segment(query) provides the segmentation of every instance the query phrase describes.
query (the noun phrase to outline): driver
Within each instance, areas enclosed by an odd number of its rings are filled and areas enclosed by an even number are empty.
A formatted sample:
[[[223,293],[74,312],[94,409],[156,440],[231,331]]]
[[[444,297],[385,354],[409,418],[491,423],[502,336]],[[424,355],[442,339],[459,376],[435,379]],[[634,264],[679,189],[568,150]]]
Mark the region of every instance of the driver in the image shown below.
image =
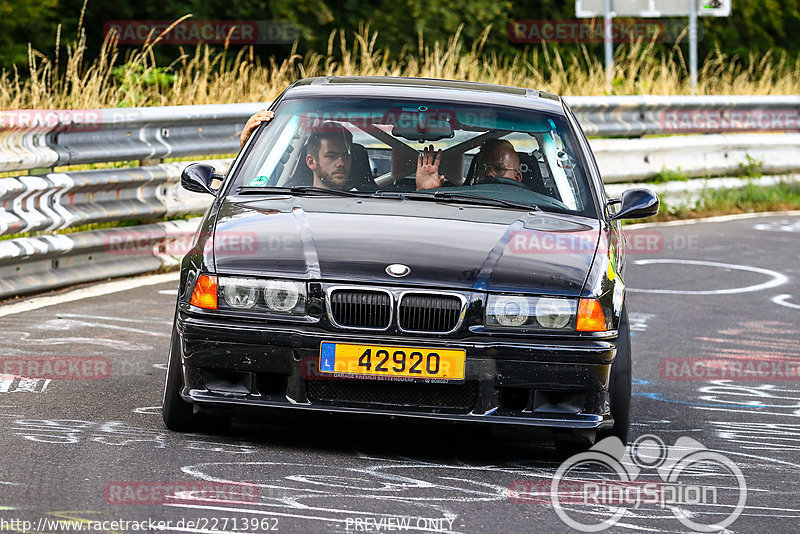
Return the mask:
[[[519,156],[511,142],[504,139],[490,139],[484,142],[477,156],[478,160],[475,170],[475,176],[472,183],[479,183],[489,178],[504,178],[511,179],[518,182],[522,182],[522,174],[520,168],[520,161]]]

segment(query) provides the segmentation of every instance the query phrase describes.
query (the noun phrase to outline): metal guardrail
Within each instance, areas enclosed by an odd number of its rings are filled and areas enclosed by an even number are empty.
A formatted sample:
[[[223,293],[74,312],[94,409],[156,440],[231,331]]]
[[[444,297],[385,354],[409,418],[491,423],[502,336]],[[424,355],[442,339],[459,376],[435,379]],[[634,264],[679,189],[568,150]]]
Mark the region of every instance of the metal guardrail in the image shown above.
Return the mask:
[[[642,96],[565,97],[588,136],[613,136],[636,137],[649,134],[721,133],[751,131],[800,131],[800,95],[776,96]]]
[[[38,231],[52,231],[87,224],[138,219],[153,222],[169,217],[202,212],[209,206],[212,197],[187,191],[178,185],[185,163],[167,163],[158,165],[130,168],[103,169],[77,172],[50,173],[40,176],[25,176],[0,178],[0,235]],[[232,160],[222,159],[205,161],[224,173]]]
[[[212,198],[184,191],[178,184],[183,163],[160,163],[165,158],[236,153],[239,148],[239,134],[248,117],[270,103],[63,111],[45,110],[0,111],[0,172],[31,170],[31,176],[0,178],[0,235],[36,231],[51,231],[89,223],[136,219],[152,220],[204,210]],[[741,131],[799,132],[800,96],[752,97],[748,96],[684,97],[635,96],[631,97],[572,97],[566,98],[589,137],[627,137],[623,139],[591,139],[605,181],[610,183],[645,179],[663,170],[677,170],[688,176],[734,175],[743,166],[755,165],[765,172],[791,172],[800,170],[800,134],[730,135]],[[14,239],[0,242],[0,298],[113,276],[137,274],[164,267],[167,254],[158,251],[177,234],[189,228],[181,221],[125,228],[161,244],[148,253],[131,256],[109,251],[102,243],[114,230]],[[56,172],[53,167],[139,159],[141,166],[133,168]],[[723,135],[679,135],[655,138],[629,139],[649,134],[687,134],[700,132],[727,133]],[[231,160],[211,160],[224,171]]]
[[[52,235],[0,241],[0,299],[34,293],[71,285],[114,277],[131,276],[173,267],[188,250],[200,219],[196,218],[186,221],[171,221],[138,226],[61,235]]]
[[[176,157],[231,154],[239,151],[239,134],[248,117],[267,104],[249,104],[203,105],[70,111],[66,110],[30,110],[0,111],[0,172],[103,162],[134,160],[153,160]]]

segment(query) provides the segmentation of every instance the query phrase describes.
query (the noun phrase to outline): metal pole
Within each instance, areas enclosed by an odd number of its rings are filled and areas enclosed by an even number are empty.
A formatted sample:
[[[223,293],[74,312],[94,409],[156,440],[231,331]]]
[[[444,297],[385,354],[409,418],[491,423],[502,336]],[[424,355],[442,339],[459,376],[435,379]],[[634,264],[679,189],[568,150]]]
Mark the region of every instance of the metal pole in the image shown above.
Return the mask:
[[[613,22],[612,7],[612,0],[604,0],[604,37],[605,59],[606,78],[607,90],[609,93],[612,89],[613,77],[613,43],[612,26]]]
[[[689,6],[689,45],[690,81],[690,85],[693,93],[697,85],[698,55],[697,48],[698,44],[697,27],[697,4],[696,0],[688,0]]]

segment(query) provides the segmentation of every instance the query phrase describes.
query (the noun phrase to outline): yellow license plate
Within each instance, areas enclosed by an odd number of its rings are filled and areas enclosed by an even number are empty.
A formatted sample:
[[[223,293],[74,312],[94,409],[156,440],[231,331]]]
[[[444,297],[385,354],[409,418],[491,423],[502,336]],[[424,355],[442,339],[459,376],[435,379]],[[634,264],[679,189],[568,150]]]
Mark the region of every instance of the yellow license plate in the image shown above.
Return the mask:
[[[322,373],[435,379],[450,380],[464,380],[466,354],[465,350],[423,348],[402,346],[381,346],[326,342],[321,342],[319,368]]]

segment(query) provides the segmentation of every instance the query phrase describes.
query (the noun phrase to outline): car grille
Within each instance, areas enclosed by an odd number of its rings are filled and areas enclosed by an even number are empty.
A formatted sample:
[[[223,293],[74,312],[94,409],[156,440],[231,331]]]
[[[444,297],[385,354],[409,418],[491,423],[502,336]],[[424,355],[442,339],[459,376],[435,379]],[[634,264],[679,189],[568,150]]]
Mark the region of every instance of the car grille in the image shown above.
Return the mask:
[[[333,319],[340,326],[349,327],[383,329],[388,328],[391,320],[391,298],[388,293],[380,291],[358,290],[343,289],[332,291],[330,297],[330,308]]]
[[[364,380],[318,380],[306,382],[308,398],[313,402],[354,404],[358,405],[454,409],[468,414],[475,405],[478,393],[478,381],[468,381],[462,384],[445,384]]]
[[[399,327],[404,330],[434,332],[448,332],[456,328],[461,314],[462,302],[457,296],[440,295],[408,294],[402,297],[399,307]]]

